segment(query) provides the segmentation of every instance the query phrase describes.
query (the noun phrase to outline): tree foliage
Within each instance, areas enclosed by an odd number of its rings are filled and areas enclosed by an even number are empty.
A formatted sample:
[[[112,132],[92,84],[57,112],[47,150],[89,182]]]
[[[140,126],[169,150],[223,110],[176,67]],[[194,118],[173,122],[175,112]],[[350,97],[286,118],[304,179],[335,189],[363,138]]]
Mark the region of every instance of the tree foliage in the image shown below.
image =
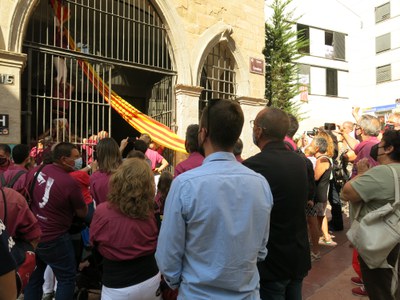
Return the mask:
[[[299,18],[293,18],[293,11],[288,11],[288,7],[293,0],[273,0],[271,7],[273,12],[271,17],[265,24],[265,47],[263,51],[266,63],[265,82],[266,83],[265,96],[268,101],[267,105],[279,108],[300,118],[300,104],[292,100],[300,93],[299,89],[300,85],[298,82],[298,66],[295,62],[303,55],[298,51],[309,43],[294,27]]]

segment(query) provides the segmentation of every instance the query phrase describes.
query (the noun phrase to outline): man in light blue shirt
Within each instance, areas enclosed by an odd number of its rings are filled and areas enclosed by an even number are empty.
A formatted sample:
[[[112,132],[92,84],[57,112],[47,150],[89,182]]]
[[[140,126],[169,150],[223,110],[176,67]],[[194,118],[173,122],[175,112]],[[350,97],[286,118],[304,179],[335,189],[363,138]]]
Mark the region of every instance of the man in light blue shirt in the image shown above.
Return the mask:
[[[178,299],[259,299],[259,275],[257,269],[257,261],[264,260],[267,254],[266,246],[269,234],[270,213],[273,203],[271,191],[265,178],[245,167],[237,161],[232,153],[233,148],[241,132],[244,119],[242,109],[238,103],[226,100],[214,100],[203,110],[198,137],[199,145],[203,147],[206,158],[201,166],[180,175],[173,182],[166,203],[156,254],[157,263],[162,274],[171,288],[179,288]]]

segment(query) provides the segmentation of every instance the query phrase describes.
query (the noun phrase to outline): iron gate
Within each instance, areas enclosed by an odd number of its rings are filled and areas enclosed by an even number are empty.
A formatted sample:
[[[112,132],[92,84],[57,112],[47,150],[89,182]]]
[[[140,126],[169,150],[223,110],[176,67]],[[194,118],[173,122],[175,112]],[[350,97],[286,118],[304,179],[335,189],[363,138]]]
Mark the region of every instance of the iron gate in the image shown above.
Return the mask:
[[[127,96],[130,103],[162,123],[171,126],[174,112],[172,86],[172,76],[175,75],[169,54],[169,45],[165,27],[153,6],[148,0],[42,0],[31,18],[25,38],[23,51],[28,54],[28,66],[23,74],[22,89],[22,111],[23,115],[22,128],[24,142],[36,144],[39,140],[50,139],[54,142],[65,141],[81,144],[94,135],[102,131],[112,132],[113,115],[111,106],[106,100],[105,90],[96,85],[96,81],[101,80],[122,97]],[[89,62],[98,78],[85,73],[82,68],[82,61]],[[142,84],[145,73],[147,86]],[[53,7],[57,4],[58,10]]]

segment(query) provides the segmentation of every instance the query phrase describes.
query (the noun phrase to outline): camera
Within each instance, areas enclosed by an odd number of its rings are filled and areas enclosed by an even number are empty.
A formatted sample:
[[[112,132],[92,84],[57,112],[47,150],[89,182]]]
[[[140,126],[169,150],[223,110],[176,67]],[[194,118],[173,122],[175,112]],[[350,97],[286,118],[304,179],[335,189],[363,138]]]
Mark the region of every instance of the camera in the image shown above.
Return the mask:
[[[334,123],[324,123],[324,129],[327,130],[335,130],[336,128],[336,124]]]
[[[127,141],[129,143],[134,143],[136,140],[137,139],[133,137],[129,137]]]
[[[385,132],[387,130],[394,130],[395,127],[394,124],[390,124],[386,123],[384,127]]]
[[[320,130],[316,127],[314,128],[312,128],[314,129],[310,131],[306,131],[305,134],[309,136],[314,136],[318,134],[318,130]]]

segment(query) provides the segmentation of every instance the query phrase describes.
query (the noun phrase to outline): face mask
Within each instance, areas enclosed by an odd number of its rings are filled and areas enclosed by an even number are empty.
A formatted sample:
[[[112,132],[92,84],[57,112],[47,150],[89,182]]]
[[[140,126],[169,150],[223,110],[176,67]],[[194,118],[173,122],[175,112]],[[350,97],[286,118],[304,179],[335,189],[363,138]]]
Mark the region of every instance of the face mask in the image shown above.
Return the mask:
[[[74,162],[74,170],[78,170],[82,169],[82,166],[83,162],[82,157],[75,159]]]
[[[378,161],[378,156],[382,155],[384,154],[378,154],[378,150],[379,148],[383,148],[383,146],[381,147],[379,147],[379,144],[377,144],[372,147],[371,148],[370,153],[370,157],[376,161]]]
[[[8,162],[8,158],[4,157],[0,157],[0,165],[4,165]]]

